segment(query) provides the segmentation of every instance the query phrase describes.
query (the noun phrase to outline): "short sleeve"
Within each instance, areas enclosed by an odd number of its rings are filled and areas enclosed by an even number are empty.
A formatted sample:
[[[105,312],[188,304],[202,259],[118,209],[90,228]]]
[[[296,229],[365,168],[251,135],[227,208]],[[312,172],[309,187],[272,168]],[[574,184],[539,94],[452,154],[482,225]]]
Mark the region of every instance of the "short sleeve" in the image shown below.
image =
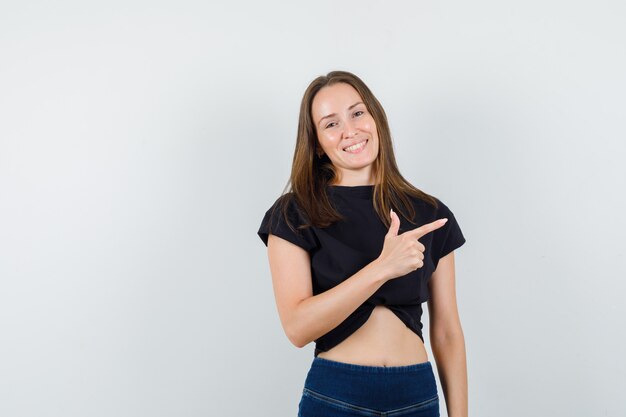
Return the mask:
[[[306,223],[305,218],[292,197],[288,199],[288,195],[283,195],[277,199],[275,203],[267,210],[262,220],[257,233],[265,245],[268,246],[268,238],[270,233],[274,235],[282,238],[310,252],[317,247],[316,238],[314,233],[310,227],[299,229],[297,227]],[[285,220],[283,213],[283,204],[287,205],[287,215],[289,222],[294,230],[291,229]]]
[[[460,247],[464,244],[466,240],[458,223],[456,218],[453,213],[441,200],[437,199],[439,206],[437,212],[436,219],[447,218],[448,220],[443,226],[433,232],[432,259],[436,268],[439,260],[451,252]]]

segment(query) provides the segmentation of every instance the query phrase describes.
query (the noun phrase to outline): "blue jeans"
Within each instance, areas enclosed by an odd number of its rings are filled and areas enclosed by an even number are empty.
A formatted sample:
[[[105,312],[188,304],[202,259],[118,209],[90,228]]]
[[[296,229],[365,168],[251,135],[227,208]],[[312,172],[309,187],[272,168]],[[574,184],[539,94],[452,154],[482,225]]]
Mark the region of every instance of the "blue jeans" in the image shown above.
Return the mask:
[[[439,417],[439,399],[436,382],[430,361],[410,365],[385,367],[360,365],[330,360],[315,356],[306,378],[299,406],[298,417],[343,417],[352,416],[389,417]]]

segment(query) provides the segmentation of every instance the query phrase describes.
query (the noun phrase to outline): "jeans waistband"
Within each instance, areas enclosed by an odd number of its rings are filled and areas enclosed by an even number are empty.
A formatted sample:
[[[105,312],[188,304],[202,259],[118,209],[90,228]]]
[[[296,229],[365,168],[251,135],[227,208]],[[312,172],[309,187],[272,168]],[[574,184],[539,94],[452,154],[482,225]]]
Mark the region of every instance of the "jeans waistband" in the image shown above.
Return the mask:
[[[305,383],[305,388],[315,393],[342,401],[346,403],[355,404],[372,409],[387,410],[395,409],[431,399],[437,396],[437,387],[432,365],[430,361],[415,364],[399,366],[375,366],[355,364],[335,361],[319,357],[315,357],[309,370]]]
[[[378,366],[364,365],[341,362],[319,357],[315,357],[313,360],[312,366],[317,367],[319,366],[324,367],[328,367],[366,373],[405,373],[422,372],[425,370],[432,370],[432,365],[430,361],[415,364],[398,366]]]

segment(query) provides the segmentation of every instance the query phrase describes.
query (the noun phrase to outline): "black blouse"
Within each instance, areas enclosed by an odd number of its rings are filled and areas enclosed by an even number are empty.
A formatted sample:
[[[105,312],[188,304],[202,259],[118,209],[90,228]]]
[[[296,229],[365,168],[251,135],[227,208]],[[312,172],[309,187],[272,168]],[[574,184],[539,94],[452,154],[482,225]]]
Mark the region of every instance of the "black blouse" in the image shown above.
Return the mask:
[[[377,216],[373,204],[374,185],[350,186],[328,186],[328,196],[336,210],[345,217],[344,221],[337,222],[326,228],[311,227],[293,232],[285,222],[278,204],[284,196],[279,197],[265,214],[257,233],[266,246],[270,233],[297,245],[310,252],[313,295],[319,294],[339,284],[376,259],[380,255],[388,229]],[[421,304],[430,298],[428,282],[440,259],[465,243],[465,238],[451,210],[440,199],[438,210],[419,198],[409,197],[414,205],[416,213],[414,226],[399,215],[400,223],[399,234],[441,218],[449,218],[445,225],[427,234],[418,240],[425,246],[423,266],[401,277],[389,280],[334,329],[315,340],[314,356],[335,346],[345,339],[365,323],[376,305],[384,305],[392,311],[413,331],[423,340],[421,319],[422,311]],[[289,220],[293,227],[307,223],[302,210],[297,207],[295,200],[291,199],[288,209]]]

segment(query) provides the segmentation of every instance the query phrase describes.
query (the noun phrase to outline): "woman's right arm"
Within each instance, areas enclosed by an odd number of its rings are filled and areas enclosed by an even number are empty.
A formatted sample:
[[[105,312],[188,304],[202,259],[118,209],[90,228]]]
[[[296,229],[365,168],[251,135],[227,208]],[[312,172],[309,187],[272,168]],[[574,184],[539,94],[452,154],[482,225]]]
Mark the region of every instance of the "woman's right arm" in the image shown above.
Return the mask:
[[[339,284],[320,294],[313,296],[310,255],[306,250],[282,238],[269,234],[268,239],[268,253],[275,297],[282,325],[289,340],[297,347],[302,347],[324,335],[341,323],[382,286],[387,281],[401,276],[422,267],[425,247],[418,239],[445,224],[446,219],[440,219],[417,228],[398,235],[400,221],[396,213],[392,211],[390,228],[385,236],[382,251],[379,257]]]
[[[280,237],[270,234],[268,238],[268,254],[275,298],[281,323],[289,340],[297,347],[303,347],[327,333],[341,323],[382,286],[389,279],[386,270],[379,259],[374,260],[349,278],[332,288],[318,295],[313,296],[310,257],[304,249]]]

